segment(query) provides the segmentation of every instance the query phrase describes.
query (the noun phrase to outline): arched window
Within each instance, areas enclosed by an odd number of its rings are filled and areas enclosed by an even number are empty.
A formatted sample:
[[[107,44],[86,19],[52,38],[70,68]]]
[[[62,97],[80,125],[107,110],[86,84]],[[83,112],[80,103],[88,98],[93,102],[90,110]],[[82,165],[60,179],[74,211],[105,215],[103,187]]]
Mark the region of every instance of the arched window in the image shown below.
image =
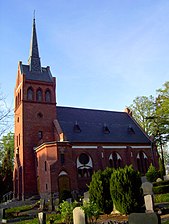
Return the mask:
[[[18,104],[17,106],[17,95],[15,98],[15,106],[17,109]]]
[[[46,90],[45,95],[45,102],[51,102],[51,94],[50,90]]]
[[[20,103],[20,93],[18,93],[18,106]]]
[[[27,91],[27,100],[33,100],[33,91],[32,87],[29,87]]]
[[[138,169],[140,173],[145,174],[147,172],[148,168],[148,159],[145,153],[141,151],[137,154],[137,163]]]
[[[82,153],[77,159],[77,163],[78,177],[84,178],[88,178],[92,176],[93,170],[93,166],[91,157],[85,153]]]
[[[20,90],[20,99],[19,100],[21,104],[21,88]]]
[[[117,152],[113,152],[109,157],[109,161],[110,167],[114,167],[116,169],[120,167],[122,167],[122,161],[121,157]]]
[[[36,100],[39,102],[43,101],[42,100],[42,90],[40,89],[38,89],[36,93]]]
[[[42,90],[39,88],[36,93],[36,100],[39,102],[43,101],[42,100]]]

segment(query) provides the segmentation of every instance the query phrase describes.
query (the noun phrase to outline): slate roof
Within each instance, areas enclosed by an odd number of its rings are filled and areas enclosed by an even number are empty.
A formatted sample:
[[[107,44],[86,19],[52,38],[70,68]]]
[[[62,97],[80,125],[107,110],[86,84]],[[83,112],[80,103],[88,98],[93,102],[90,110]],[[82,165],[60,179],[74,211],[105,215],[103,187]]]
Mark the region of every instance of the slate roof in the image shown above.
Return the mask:
[[[98,142],[103,143],[121,143],[150,144],[150,140],[147,136],[133,119],[132,117],[125,112],[118,112],[101,110],[87,109],[74,108],[70,107],[65,107],[57,106],[57,118],[60,125],[68,141],[74,143],[85,142],[94,143]]]
[[[26,80],[42,81],[47,82],[53,82],[52,76],[50,71],[49,67],[42,67],[42,71],[40,72],[33,72],[29,70],[29,65],[23,65],[22,63],[22,69],[21,67],[22,74],[25,74],[26,78]]]

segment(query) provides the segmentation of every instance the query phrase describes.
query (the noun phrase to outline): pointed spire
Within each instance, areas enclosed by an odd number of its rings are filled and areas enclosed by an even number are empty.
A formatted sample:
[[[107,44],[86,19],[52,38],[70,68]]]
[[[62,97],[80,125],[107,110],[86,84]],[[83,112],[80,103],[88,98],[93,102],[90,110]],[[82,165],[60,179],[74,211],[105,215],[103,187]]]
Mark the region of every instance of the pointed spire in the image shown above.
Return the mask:
[[[31,39],[30,52],[28,62],[29,67],[30,71],[35,72],[41,72],[41,64],[39,55],[38,46],[36,31],[35,16],[35,10],[34,13],[33,23],[32,30],[32,35]]]

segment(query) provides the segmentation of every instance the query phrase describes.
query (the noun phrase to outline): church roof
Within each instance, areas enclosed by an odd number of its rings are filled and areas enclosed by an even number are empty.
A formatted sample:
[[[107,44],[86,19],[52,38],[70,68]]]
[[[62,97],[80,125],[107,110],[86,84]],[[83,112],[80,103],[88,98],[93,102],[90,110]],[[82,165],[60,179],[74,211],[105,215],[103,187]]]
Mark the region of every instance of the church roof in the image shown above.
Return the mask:
[[[85,142],[94,143],[113,143],[146,144],[150,144],[150,140],[146,134],[142,130],[136,122],[130,115],[125,112],[118,112],[101,110],[87,109],[74,108],[70,107],[65,107],[57,106],[57,118],[61,128],[67,140],[73,143]]]
[[[50,73],[50,69],[47,65],[47,67],[42,67],[41,72],[36,72],[30,71],[30,69],[29,65],[23,65],[22,63],[21,68],[22,74],[25,74],[26,78],[26,80],[40,81],[49,82],[53,82],[53,78],[51,72]]]

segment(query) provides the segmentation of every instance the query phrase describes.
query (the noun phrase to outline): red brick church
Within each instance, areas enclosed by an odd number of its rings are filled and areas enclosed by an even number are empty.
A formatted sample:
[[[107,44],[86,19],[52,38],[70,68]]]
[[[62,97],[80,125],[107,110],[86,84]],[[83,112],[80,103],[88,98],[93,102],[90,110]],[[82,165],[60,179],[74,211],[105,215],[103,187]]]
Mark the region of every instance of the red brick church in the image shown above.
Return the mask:
[[[35,18],[33,22],[30,51],[28,64],[24,64],[20,61],[18,65],[15,93],[15,153],[14,180],[14,197],[20,199],[24,199],[38,194],[42,197],[46,197],[52,194],[58,194],[64,190],[68,190],[73,193],[81,193],[87,190],[87,185],[91,180],[92,173],[100,169],[102,170],[108,167],[112,167],[116,168],[131,164],[144,175],[151,163],[158,167],[158,157],[157,152],[148,136],[143,131],[133,118],[131,113],[128,109],[124,112],[74,108],[70,107],[56,106],[56,79],[52,75],[49,66],[42,68],[38,48],[35,22]]]

